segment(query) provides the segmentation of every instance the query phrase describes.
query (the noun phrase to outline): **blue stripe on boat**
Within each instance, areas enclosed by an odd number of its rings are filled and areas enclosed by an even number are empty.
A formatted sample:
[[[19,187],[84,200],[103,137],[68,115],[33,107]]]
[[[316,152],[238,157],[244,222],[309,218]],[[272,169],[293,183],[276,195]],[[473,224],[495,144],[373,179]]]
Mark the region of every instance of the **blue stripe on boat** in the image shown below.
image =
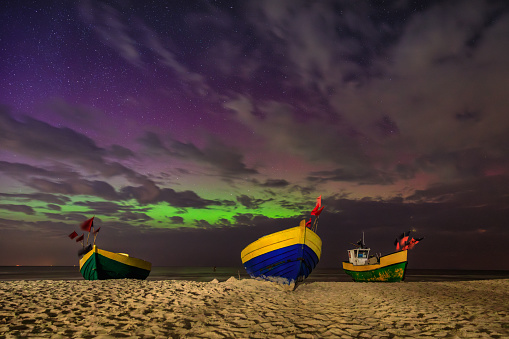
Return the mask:
[[[284,283],[291,284],[296,281],[305,279],[316,266],[319,260],[317,255],[309,246],[301,244],[296,244],[290,246],[278,249],[258,256],[244,263],[244,266],[249,275],[254,278],[262,278],[268,280],[276,280],[280,278],[285,279]]]

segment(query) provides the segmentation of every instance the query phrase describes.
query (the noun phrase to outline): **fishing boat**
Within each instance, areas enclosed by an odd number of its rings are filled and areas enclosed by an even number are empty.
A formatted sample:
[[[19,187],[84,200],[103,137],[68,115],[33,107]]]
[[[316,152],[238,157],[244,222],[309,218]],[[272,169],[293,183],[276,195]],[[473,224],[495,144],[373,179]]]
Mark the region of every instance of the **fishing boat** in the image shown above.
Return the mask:
[[[379,255],[370,255],[370,248],[367,248],[364,243],[364,238],[357,243],[357,248],[348,250],[348,254],[349,260],[343,262],[343,268],[346,273],[351,276],[354,281],[359,282],[399,282],[404,280],[407,266],[407,251],[424,238],[408,240],[409,231],[404,238],[405,233],[400,236],[400,240],[396,239],[397,243],[396,252],[391,253],[383,256]]]
[[[321,195],[317,200],[317,205],[311,214],[315,216],[315,220],[312,224],[312,218],[307,223],[305,219],[301,221],[299,226],[270,234],[258,239],[244,248],[241,253],[241,260],[247,272],[252,278],[271,281],[286,285],[290,285],[296,288],[298,284],[308,277],[320,260],[322,242],[319,236],[315,233],[318,225],[318,219],[323,207],[320,210],[321,202]]]
[[[95,230],[93,224],[94,216],[81,224],[80,227],[83,231],[88,232],[87,241],[87,245],[85,246],[83,233],[80,237],[74,230],[68,237],[72,239],[76,238],[76,242],[81,242],[82,246],[78,253],[81,258],[79,261],[80,272],[86,280],[124,279],[146,279],[150,273],[151,269],[151,263],[137,258],[131,257],[125,253],[116,253],[100,249],[95,244],[98,233],[101,227]],[[94,238],[92,244],[88,244],[91,232]]]
[[[392,253],[384,256],[379,257],[373,256],[368,258],[370,249],[366,248],[367,249],[356,249],[348,250],[349,261],[343,262],[343,268],[347,274],[351,276],[354,281],[361,282],[375,281],[394,282],[403,281],[405,276],[405,272],[407,265],[407,250]]]
[[[151,263],[137,258],[131,257],[127,254],[123,253],[115,253],[100,249],[95,245],[80,259],[79,264],[81,275],[87,280],[123,279],[146,279],[150,273],[151,269]]]

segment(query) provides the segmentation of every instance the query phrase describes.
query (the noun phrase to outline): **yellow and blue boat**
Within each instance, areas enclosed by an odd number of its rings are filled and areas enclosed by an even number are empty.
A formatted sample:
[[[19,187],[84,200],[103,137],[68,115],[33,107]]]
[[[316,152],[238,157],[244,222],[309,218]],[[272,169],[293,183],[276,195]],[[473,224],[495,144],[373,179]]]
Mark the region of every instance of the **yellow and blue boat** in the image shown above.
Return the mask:
[[[295,284],[295,286],[309,276],[320,260],[322,242],[320,238],[311,228],[307,227],[306,221],[303,219],[299,226],[280,231],[263,237],[250,244],[241,251],[241,259],[244,266],[249,275],[253,278],[267,280],[289,285]]]
[[[95,244],[91,248],[79,261],[81,275],[87,280],[123,279],[146,279],[150,273],[151,269],[151,263],[137,258],[131,257],[127,254],[123,253],[115,253],[99,249]]]

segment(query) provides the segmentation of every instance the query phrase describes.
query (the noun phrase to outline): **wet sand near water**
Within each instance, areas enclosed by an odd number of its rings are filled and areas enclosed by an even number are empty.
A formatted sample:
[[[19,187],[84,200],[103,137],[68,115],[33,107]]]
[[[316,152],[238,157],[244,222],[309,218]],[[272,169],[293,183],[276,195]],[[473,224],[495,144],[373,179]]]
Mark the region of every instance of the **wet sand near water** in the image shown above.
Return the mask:
[[[303,283],[294,291],[289,291],[273,283],[248,279],[238,280],[233,277],[224,282],[196,282],[177,280],[120,280],[92,281],[78,280],[0,281],[0,337],[11,338],[26,337],[49,338],[302,338],[400,338],[406,337],[489,338],[509,338],[509,279],[473,281],[380,283],[328,282]]]

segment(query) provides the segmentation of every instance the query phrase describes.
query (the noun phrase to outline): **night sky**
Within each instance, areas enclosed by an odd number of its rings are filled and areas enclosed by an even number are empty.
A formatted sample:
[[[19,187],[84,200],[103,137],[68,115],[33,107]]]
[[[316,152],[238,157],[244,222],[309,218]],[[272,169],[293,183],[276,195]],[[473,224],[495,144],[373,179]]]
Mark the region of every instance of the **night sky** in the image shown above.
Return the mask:
[[[509,4],[505,1],[182,1],[1,1],[0,11],[0,265],[77,265],[80,245],[66,237],[83,221],[95,215],[95,227],[101,227],[97,244],[106,251],[123,252],[152,262],[156,266],[241,266],[240,251],[249,243],[266,234],[295,226],[310,215],[319,194],[325,207],[317,230],[324,244],[319,267],[340,267],[348,249],[363,235],[373,252],[392,253],[394,239],[405,230],[425,239],[409,252],[409,268],[468,269],[509,269],[509,183]]]

